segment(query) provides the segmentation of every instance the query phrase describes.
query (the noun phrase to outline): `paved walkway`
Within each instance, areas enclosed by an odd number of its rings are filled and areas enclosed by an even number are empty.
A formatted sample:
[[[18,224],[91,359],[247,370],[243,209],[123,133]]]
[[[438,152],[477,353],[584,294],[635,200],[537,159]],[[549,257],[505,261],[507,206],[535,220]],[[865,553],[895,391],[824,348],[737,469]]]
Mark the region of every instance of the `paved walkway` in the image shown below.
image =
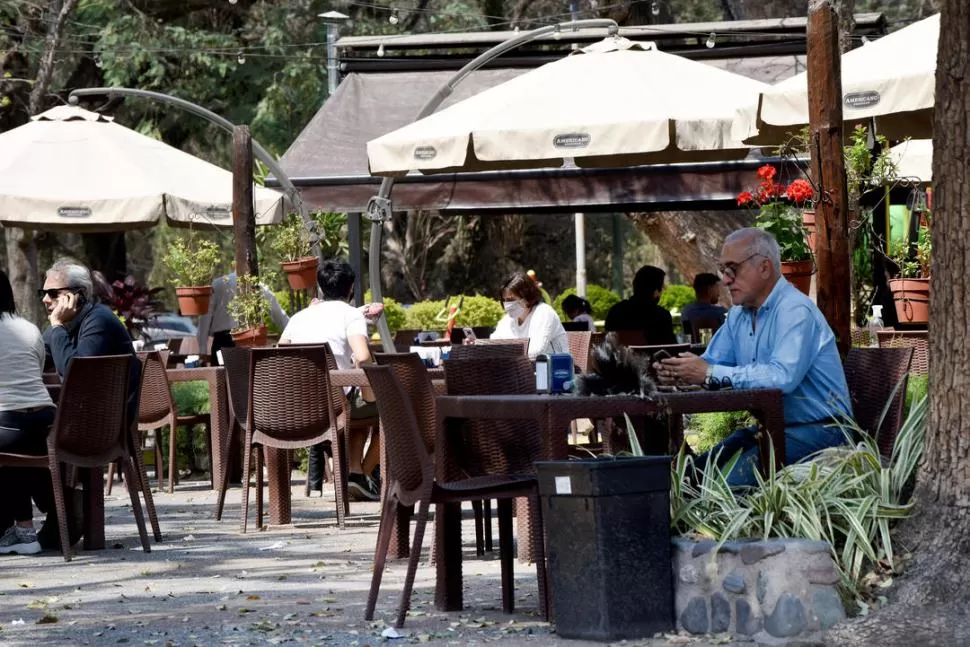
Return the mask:
[[[230,490],[223,522],[214,521],[215,494],[207,489],[209,483],[191,482],[180,485],[175,494],[154,493],[164,539],[147,554],[142,552],[124,486],[117,486],[106,502],[107,550],[79,553],[70,564],[53,551],[34,556],[0,556],[0,643],[7,645],[155,645],[159,647],[197,645],[260,645],[290,643],[312,645],[372,645],[382,642],[382,632],[392,623],[407,562],[389,562],[374,623],[363,620],[378,522],[378,503],[352,503],[346,530],[337,530],[332,489],[322,498],[304,499],[301,484],[294,483],[293,525],[239,534],[240,489]],[[425,643],[434,645],[519,644],[584,646],[596,644],[557,638],[552,627],[537,616],[537,591],[534,567],[516,562],[516,615],[502,614],[498,555],[475,558],[473,524],[466,521],[465,612],[437,613],[433,607],[434,567],[426,562],[432,533],[430,526],[415,586],[411,612],[402,634],[390,644]],[[662,639],[625,643],[656,646],[728,644],[714,636],[706,642],[670,635]]]

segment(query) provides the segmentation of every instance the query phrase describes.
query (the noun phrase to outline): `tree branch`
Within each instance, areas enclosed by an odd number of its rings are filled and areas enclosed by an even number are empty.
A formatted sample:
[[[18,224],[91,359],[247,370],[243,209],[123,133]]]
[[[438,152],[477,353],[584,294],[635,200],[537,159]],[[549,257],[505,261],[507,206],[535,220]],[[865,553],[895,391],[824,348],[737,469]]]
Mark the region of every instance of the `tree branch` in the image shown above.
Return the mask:
[[[38,113],[53,76],[54,58],[57,51],[65,22],[76,6],[79,0],[64,0],[55,19],[50,25],[44,47],[44,52],[41,59],[35,85],[32,89],[29,104],[29,114],[34,115]]]

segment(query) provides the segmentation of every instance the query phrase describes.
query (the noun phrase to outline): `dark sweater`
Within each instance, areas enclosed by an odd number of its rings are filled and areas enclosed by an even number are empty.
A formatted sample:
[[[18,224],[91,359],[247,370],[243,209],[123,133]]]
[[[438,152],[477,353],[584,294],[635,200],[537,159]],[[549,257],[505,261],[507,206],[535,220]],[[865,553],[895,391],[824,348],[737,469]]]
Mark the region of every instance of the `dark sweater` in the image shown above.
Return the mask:
[[[645,334],[647,345],[667,345],[676,343],[676,338],[673,331],[673,324],[670,312],[652,301],[632,297],[615,304],[608,312],[605,323],[605,331],[642,330]]]
[[[132,358],[129,380],[128,419],[130,423],[137,420],[141,373],[141,364],[134,351],[131,339],[126,329],[114,312],[104,305],[88,303],[84,305],[75,318],[63,326],[53,326],[45,330],[43,337],[48,352],[51,356],[57,372],[63,379],[71,360],[75,357],[81,357],[130,354]]]

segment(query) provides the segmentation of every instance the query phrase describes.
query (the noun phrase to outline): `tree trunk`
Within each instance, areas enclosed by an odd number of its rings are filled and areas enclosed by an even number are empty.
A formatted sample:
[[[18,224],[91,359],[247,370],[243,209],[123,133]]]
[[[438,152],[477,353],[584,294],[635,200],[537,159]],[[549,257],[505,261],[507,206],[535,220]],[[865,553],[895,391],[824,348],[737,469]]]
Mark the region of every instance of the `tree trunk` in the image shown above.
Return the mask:
[[[888,607],[863,620],[830,632],[830,644],[876,645],[886,647],[917,645],[970,645],[970,620],[966,612],[970,546],[970,439],[964,423],[970,425],[970,401],[963,395],[970,380],[970,348],[966,343],[970,330],[970,300],[966,297],[970,284],[964,270],[970,247],[970,168],[954,161],[970,159],[970,49],[970,4],[963,0],[943,0],[936,81],[936,104],[934,132],[947,134],[934,140],[933,293],[930,314],[930,403],[925,452],[916,484],[917,515],[901,527],[901,543],[915,555]]]
[[[113,233],[95,233],[82,235],[85,257],[84,261],[91,270],[99,270],[109,282],[119,279],[123,280],[127,274],[127,252],[125,232],[115,232]]]

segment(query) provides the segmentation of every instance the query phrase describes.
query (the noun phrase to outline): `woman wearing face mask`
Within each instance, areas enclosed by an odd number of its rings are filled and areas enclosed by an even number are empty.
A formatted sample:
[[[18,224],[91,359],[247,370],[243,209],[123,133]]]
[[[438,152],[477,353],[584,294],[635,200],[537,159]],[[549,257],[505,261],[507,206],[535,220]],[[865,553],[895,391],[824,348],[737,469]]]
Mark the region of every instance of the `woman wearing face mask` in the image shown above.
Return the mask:
[[[521,273],[516,273],[504,283],[502,292],[503,304],[506,314],[498,323],[490,339],[529,339],[528,356],[533,359],[539,354],[568,353],[569,349],[567,335],[555,310],[550,306],[542,302],[542,295],[536,282]]]

